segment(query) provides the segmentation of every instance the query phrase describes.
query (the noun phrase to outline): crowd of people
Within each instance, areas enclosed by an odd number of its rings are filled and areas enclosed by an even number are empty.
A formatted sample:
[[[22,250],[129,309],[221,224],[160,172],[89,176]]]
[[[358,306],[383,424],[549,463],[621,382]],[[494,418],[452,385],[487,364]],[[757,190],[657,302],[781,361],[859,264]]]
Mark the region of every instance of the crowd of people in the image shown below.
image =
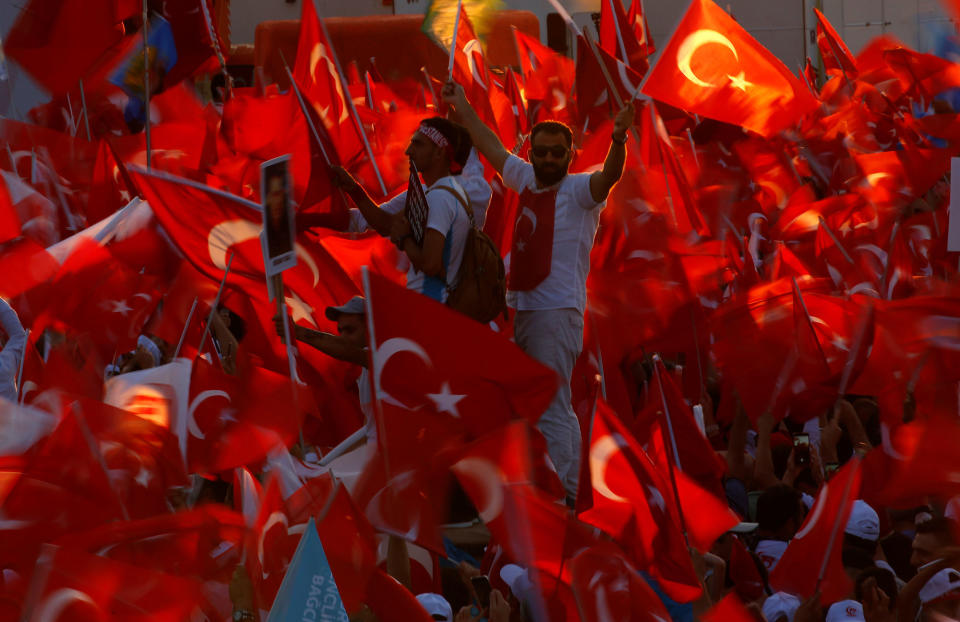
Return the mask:
[[[826,72],[789,76],[806,91],[776,100],[749,90],[766,88],[760,69],[714,51],[695,62],[695,86],[732,92],[728,110],[689,94],[682,109],[631,91],[620,80],[660,70],[641,13],[604,1],[599,44],[581,40],[576,63],[518,34],[519,68],[489,68],[470,39],[453,41],[454,77],[442,84],[426,75],[386,79],[312,58],[322,35],[306,2],[290,90],[220,81],[205,105],[196,94],[204,71],[225,72],[214,32],[191,53],[167,54],[147,94],[110,84],[103,60],[84,68],[83,125],[63,76],[35,75],[55,96],[23,121],[0,119],[9,164],[0,167],[0,619],[317,619],[457,621],[754,620],[773,622],[960,620],[959,349],[958,255],[950,245],[950,158],[960,153],[957,64],[883,37],[854,57],[821,15],[818,41]],[[122,31],[105,50],[125,62],[140,23],[118,7],[108,28]],[[153,8],[180,47],[193,27],[177,1]],[[19,41],[46,26],[21,18],[6,54],[29,71],[37,65]],[[482,321],[459,305],[467,282],[496,317]],[[270,278],[263,259],[294,252],[296,265]],[[288,154],[288,167],[261,182],[259,166]],[[318,535],[324,553],[303,553],[309,535]],[[732,21],[711,23],[741,45]],[[708,0],[694,1],[705,16],[718,9]],[[286,236],[260,238],[264,222]],[[784,109],[805,111],[784,122]]]

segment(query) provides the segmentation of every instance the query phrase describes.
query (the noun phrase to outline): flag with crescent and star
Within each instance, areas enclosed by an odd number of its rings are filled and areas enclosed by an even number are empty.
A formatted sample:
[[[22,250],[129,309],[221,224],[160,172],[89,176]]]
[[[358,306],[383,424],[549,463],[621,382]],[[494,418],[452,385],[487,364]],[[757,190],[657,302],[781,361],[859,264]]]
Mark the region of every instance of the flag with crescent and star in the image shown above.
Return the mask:
[[[116,561],[70,547],[46,544],[37,562],[39,571],[35,574],[33,598],[24,604],[23,619],[56,622],[62,620],[98,620],[147,619],[158,622],[176,622],[191,618],[191,613],[204,604],[203,585],[198,580],[155,571],[141,565]]]
[[[804,83],[712,0],[694,0],[647,76],[642,92],[655,99],[690,112],[743,127],[768,137],[791,125],[818,105]]]
[[[477,437],[514,418],[523,418],[536,422],[554,395],[558,380],[555,372],[530,357],[511,341],[461,314],[416,292],[405,289],[378,275],[366,272],[367,315],[372,361],[371,374],[377,401],[408,410],[426,409],[454,420],[469,436]]]

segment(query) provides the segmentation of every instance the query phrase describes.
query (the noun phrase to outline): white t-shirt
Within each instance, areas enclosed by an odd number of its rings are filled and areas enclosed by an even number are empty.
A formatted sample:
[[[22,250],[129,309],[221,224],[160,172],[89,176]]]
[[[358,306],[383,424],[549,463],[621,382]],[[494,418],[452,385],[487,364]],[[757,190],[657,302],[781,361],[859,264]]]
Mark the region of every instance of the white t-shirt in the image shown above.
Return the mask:
[[[586,305],[586,280],[590,265],[590,255],[604,202],[597,203],[593,198],[590,189],[590,173],[567,174],[556,187],[557,194],[550,275],[534,289],[527,291],[507,291],[507,304],[518,310],[537,310],[574,308],[583,313]],[[555,187],[538,190],[532,164],[510,154],[504,165],[502,178],[505,185],[519,193],[528,188],[534,192],[551,190]]]
[[[440,302],[445,302],[447,297],[447,287],[454,284],[461,262],[467,235],[470,229],[470,222],[467,213],[455,196],[448,191],[435,189],[439,186],[452,187],[465,201],[467,196],[464,190],[454,176],[446,176],[438,180],[425,190],[429,210],[426,227],[440,232],[445,238],[442,254],[442,264],[445,270],[446,279],[439,277],[429,277],[409,264],[407,275],[407,288],[419,292]],[[397,214],[403,211],[406,200],[406,190],[380,205],[380,209],[391,214]],[[364,230],[369,226],[358,210],[354,209],[351,213],[351,230],[358,231]]]

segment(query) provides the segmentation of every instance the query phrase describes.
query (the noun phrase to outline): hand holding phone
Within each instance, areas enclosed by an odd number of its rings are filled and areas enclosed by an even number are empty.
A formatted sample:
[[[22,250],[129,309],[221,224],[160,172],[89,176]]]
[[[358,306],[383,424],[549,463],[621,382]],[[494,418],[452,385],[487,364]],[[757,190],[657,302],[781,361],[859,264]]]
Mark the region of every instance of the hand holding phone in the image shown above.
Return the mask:
[[[490,596],[492,589],[488,576],[482,575],[471,577],[471,583],[477,596],[478,606],[482,611],[488,611],[490,604]]]
[[[805,433],[801,433],[794,436],[794,463],[799,467],[806,466],[810,460],[809,435]]]

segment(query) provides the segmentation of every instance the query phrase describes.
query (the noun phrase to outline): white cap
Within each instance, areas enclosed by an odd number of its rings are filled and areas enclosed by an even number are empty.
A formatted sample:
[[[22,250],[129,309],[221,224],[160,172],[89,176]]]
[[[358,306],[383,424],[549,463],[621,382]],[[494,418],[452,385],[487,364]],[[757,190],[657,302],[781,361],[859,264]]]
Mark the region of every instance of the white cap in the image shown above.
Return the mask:
[[[837,602],[830,606],[826,616],[826,622],[865,622],[865,618],[862,605],[858,601],[852,600],[844,600]]]
[[[529,592],[531,585],[526,569],[514,564],[505,564],[500,570],[499,574],[501,579],[507,584],[513,594],[519,601],[523,601]]]
[[[960,572],[952,568],[945,568],[932,576],[920,590],[919,595],[921,602],[925,604],[934,601],[954,592],[960,597]]]
[[[338,321],[340,314],[350,314],[361,315],[365,313],[365,298],[361,296],[354,296],[345,304],[338,306],[331,306],[326,308],[325,315],[330,321]]]
[[[453,618],[452,608],[448,601],[441,595],[436,593],[423,593],[415,596],[423,608],[436,620],[440,620],[444,622],[452,622]]]
[[[781,616],[785,616],[788,622],[793,622],[795,614],[801,603],[800,599],[790,594],[781,591],[773,594],[764,601],[762,608],[762,612],[766,620],[770,622],[776,622]]]
[[[879,518],[877,512],[868,504],[862,500],[855,500],[848,522],[845,528],[845,533],[867,540],[876,542],[879,538]]]

